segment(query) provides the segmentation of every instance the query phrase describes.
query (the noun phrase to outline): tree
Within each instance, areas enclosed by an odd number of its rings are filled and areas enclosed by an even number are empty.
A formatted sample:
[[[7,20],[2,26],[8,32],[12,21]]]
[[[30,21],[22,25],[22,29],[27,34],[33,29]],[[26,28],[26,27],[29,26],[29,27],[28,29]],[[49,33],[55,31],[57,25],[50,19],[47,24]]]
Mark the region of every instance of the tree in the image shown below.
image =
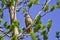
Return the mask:
[[[46,0],[44,4],[40,4],[39,1],[40,0],[0,0],[1,2],[0,15],[0,23],[1,25],[3,20],[4,22],[3,18],[4,16],[3,12],[4,13],[3,11],[6,9],[10,10],[9,11],[10,17],[10,24],[7,24],[9,23],[5,21],[4,24],[3,22],[4,27],[0,27],[0,32],[1,32],[5,35],[0,35],[0,40],[4,40],[3,36],[4,37],[7,36],[12,40],[19,40],[24,39],[26,35],[23,35],[26,34],[29,36],[31,36],[32,40],[41,40],[38,35],[34,34],[37,32],[39,33],[43,36],[43,40],[48,40],[48,34],[52,26],[52,20],[48,20],[48,24],[46,25],[42,25],[41,17],[42,18],[43,17],[48,13],[53,11],[57,8],[60,8],[60,0],[58,0],[57,4],[54,4],[50,9],[50,7],[49,3],[53,0]],[[43,5],[42,9],[38,12],[34,20],[32,20],[31,16],[29,14],[29,9],[34,5]],[[26,28],[21,29],[20,26],[19,20],[18,22],[16,15],[18,11],[19,12],[22,7],[24,9],[22,10],[25,18],[25,22]],[[44,12],[46,13],[42,15],[39,14],[43,12]],[[4,31],[3,28],[7,29],[7,31]],[[11,32],[12,35],[10,35]],[[18,6],[19,6],[19,7],[18,8]]]

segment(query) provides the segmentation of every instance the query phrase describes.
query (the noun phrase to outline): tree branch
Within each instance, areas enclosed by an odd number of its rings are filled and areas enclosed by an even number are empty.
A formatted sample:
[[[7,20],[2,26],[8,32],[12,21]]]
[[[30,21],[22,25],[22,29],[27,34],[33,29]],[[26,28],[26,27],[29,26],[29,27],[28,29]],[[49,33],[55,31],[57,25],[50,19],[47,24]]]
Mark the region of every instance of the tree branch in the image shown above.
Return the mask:
[[[46,0],[46,1],[43,8],[39,11],[34,20],[43,12],[43,10],[46,6],[46,4],[49,4],[51,0]]]
[[[27,28],[18,35],[18,40],[20,36],[25,32],[27,32],[25,31],[31,27],[31,26],[30,24]]]
[[[46,15],[48,15],[46,14],[52,12],[50,11],[47,12],[40,17],[44,17]]]
[[[3,34],[4,34],[9,37],[12,37],[10,35],[5,32],[1,29],[0,30]]]
[[[5,27],[0,27],[0,28],[4,28]]]

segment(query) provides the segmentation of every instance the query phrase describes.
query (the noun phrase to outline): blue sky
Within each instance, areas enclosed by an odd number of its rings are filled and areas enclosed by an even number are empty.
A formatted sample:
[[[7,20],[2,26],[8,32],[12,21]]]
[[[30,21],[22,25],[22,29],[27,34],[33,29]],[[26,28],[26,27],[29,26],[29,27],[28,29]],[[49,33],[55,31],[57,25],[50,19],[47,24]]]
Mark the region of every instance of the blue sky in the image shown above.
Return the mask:
[[[47,24],[49,19],[51,19],[53,22],[52,28],[51,29],[48,35],[49,35],[49,36],[48,40],[56,40],[58,39],[54,36],[57,34],[55,34],[58,30],[60,33],[60,9],[56,8],[53,12],[48,13],[46,16],[42,17],[42,22],[43,24]],[[41,8],[43,6],[39,5],[34,5],[34,6],[30,8],[29,12],[31,17],[32,17],[33,20]],[[24,18],[23,13],[22,15],[22,10],[18,12],[17,13],[17,19],[18,19],[20,23],[20,27],[22,28],[25,27]],[[4,19],[2,20],[7,21],[8,21],[9,24],[10,22],[8,9],[7,9],[5,10],[4,11]],[[57,0],[52,0],[50,4],[52,6],[54,4],[56,4]],[[23,39],[26,40],[31,40],[31,38],[25,38],[27,39]],[[6,40],[10,39],[7,37],[6,37],[5,36]],[[41,3],[41,5],[44,1],[45,0],[42,0]],[[41,14],[45,14],[43,13],[45,12],[41,13]]]

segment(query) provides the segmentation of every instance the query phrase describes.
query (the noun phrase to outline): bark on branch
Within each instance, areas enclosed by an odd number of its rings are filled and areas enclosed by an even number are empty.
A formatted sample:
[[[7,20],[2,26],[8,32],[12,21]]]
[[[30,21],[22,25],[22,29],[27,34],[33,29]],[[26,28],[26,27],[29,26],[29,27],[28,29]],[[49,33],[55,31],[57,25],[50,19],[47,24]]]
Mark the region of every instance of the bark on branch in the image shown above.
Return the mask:
[[[11,37],[11,36],[2,30],[0,28],[0,31],[4,34],[9,37]]]

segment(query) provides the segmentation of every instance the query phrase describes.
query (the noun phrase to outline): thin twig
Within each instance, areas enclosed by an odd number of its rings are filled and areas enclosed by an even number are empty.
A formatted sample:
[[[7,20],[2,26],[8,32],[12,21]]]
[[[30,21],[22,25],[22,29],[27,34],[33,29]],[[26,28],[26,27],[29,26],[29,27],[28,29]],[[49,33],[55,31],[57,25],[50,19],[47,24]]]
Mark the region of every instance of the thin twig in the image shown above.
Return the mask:
[[[24,32],[26,32],[27,29],[31,27],[31,26],[30,24],[27,28],[18,35],[18,39]]]
[[[52,11],[49,11],[47,12],[40,17],[43,17]]]
[[[49,4],[51,0],[46,0],[46,3],[45,3],[43,8],[39,11],[34,20],[39,16],[37,15],[40,15],[43,11],[43,10],[46,6],[46,4]]]
[[[1,29],[0,30],[3,34],[4,34],[9,37],[12,37],[10,35],[5,32]]]
[[[0,27],[0,28],[4,28],[5,27]]]

